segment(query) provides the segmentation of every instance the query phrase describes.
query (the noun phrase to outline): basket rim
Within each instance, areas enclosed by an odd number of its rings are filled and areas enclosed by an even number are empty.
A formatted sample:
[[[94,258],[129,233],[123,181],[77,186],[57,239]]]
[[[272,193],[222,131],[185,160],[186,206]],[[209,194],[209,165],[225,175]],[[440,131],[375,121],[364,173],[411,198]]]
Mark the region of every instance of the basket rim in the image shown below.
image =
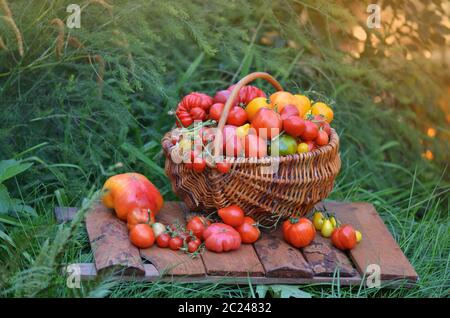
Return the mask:
[[[328,144],[302,154],[297,153],[283,156],[275,156],[277,157],[268,156],[260,158],[248,157],[224,157],[224,160],[228,163],[235,164],[233,163],[244,164],[263,164],[265,165],[277,161],[282,162],[298,160],[309,158],[319,157],[336,149],[339,147],[339,136],[333,127],[331,129],[330,140]],[[170,153],[172,149],[175,145],[172,144],[171,138],[171,134],[172,130],[169,130],[164,136],[161,142],[164,150],[170,159]]]

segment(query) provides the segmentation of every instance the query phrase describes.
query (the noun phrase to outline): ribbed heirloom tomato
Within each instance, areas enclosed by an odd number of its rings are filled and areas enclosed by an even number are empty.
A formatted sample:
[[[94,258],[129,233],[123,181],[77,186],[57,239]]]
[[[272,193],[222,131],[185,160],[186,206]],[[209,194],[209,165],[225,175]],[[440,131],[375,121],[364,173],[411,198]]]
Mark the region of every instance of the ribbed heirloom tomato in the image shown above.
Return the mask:
[[[158,190],[146,177],[141,174],[135,173],[123,173],[108,178],[103,187],[102,203],[108,208],[114,209],[119,219],[126,221],[128,213],[137,208],[147,208],[154,212],[156,216],[163,204],[163,198]]]
[[[203,236],[205,240],[205,246],[208,250],[219,253],[238,249],[241,245],[241,237],[235,229],[229,225],[221,223],[213,223],[203,232]]]
[[[283,234],[284,238],[288,243],[297,248],[300,248],[308,246],[311,243],[315,236],[316,231],[312,222],[308,218],[303,218],[291,217],[283,223]]]

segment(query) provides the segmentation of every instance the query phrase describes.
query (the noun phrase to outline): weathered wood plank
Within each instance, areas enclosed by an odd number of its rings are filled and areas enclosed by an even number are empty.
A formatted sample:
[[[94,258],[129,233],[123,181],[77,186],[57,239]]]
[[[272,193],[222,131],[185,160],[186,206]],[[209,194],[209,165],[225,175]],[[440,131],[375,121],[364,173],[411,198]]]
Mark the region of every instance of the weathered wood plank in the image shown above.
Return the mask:
[[[315,276],[326,276],[330,277],[334,275],[338,268],[340,277],[348,277],[357,276],[358,273],[345,253],[332,246],[330,239],[322,237],[320,233],[317,233],[312,243],[308,246],[302,249],[303,254],[314,272]]]
[[[174,251],[167,248],[160,248],[155,245],[147,249],[141,249],[140,252],[141,256],[152,263],[158,270],[161,274],[177,276],[181,276],[185,275],[192,276],[201,276],[206,274],[204,266],[200,257],[193,258],[181,251]],[[156,218],[160,222],[167,224],[171,224],[177,222],[183,225],[185,224],[183,211],[179,202],[166,202]]]
[[[263,267],[252,245],[243,243],[239,249],[225,253],[217,253],[206,250],[201,255],[204,264],[208,275],[229,276],[251,276],[255,277],[260,276],[264,276],[265,272]]]
[[[97,271],[116,269],[124,269],[128,274],[145,275],[144,267],[138,249],[131,244],[128,237],[128,232],[126,224],[120,220],[114,215],[113,211],[106,208],[100,203],[95,203],[86,215],[86,226],[90,242],[94,253],[94,257]]]
[[[371,204],[362,202],[352,203],[346,203],[331,202],[326,204],[328,211],[334,211],[341,222],[351,224],[362,232],[363,236],[363,240],[353,249],[348,253],[360,272],[364,274],[371,263],[380,266],[382,280],[386,280],[404,278],[413,281],[418,281],[418,275],[394,239],[375,209]]]
[[[308,264],[299,250],[291,246],[283,240],[281,229],[279,229],[273,232],[263,232],[260,238],[254,245],[255,250],[266,272],[266,277],[305,278],[309,278],[313,277],[313,272]]]

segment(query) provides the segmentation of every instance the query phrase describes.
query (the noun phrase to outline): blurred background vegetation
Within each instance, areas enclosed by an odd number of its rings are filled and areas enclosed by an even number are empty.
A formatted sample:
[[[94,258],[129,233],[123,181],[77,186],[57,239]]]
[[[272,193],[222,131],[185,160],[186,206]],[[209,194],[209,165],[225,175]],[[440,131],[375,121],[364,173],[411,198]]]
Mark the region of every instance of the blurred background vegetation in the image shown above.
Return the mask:
[[[449,14],[450,6],[447,1],[376,1],[381,9],[381,28],[369,28],[367,6],[374,1],[325,0],[233,1],[212,0],[204,1],[110,0],[70,1],[0,0],[0,161],[0,206],[0,284],[3,296],[193,296],[251,296],[254,287],[177,285],[164,284],[119,283],[109,278],[83,285],[81,290],[65,289],[65,277],[60,275],[60,266],[73,262],[92,261],[86,233],[80,224],[56,225],[52,212],[56,205],[78,206],[98,188],[109,175],[132,170],[142,172],[158,185],[167,200],[175,198],[161,168],[164,160],[159,143],[164,133],[174,125],[174,118],[170,113],[184,94],[194,90],[212,94],[252,71],[265,71],[274,75],[287,90],[326,100],[336,111],[334,125],[341,137],[342,169],[331,197],[338,200],[367,201],[373,203],[422,278],[415,289],[377,290],[307,286],[301,288],[316,296],[444,296],[450,292],[449,256],[450,252],[449,179],[448,167],[450,131]],[[67,6],[75,2],[81,6],[81,29],[71,29],[66,26]],[[271,92],[269,87],[260,81],[259,85]]]

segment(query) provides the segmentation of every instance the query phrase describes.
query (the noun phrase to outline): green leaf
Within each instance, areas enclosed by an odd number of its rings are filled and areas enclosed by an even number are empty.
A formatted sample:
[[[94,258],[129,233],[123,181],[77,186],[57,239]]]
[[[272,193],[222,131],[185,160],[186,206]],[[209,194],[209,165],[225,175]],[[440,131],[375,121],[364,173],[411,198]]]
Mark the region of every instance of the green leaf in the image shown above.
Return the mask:
[[[311,294],[310,294],[299,289],[298,286],[286,285],[270,285],[270,288],[272,292],[272,296],[275,298],[288,298],[292,297],[297,298],[311,298]]]
[[[202,53],[191,63],[186,71],[182,76],[178,83],[177,88],[180,89],[192,76],[196,71],[198,67],[201,63],[203,60],[205,55],[204,52],[200,52]]]
[[[146,164],[152,169],[153,169],[156,174],[161,176],[165,178],[165,171],[157,164],[152,160],[149,158],[142,152],[139,149],[132,145],[127,143],[121,144],[121,148],[126,151],[127,151]]]
[[[26,163],[22,164],[14,159],[9,159],[11,160],[6,160],[0,161],[0,183],[21,173],[28,169],[32,166],[32,163]]]
[[[0,239],[1,239],[9,243],[14,247],[15,247],[15,244],[9,235],[8,235],[4,232],[0,230]]]
[[[8,191],[5,185],[1,184],[0,185],[0,214],[4,214],[8,212],[10,208],[11,204],[11,199]]]
[[[2,223],[10,225],[17,226],[21,224],[14,218],[10,216],[6,215],[0,215],[0,223]]]

